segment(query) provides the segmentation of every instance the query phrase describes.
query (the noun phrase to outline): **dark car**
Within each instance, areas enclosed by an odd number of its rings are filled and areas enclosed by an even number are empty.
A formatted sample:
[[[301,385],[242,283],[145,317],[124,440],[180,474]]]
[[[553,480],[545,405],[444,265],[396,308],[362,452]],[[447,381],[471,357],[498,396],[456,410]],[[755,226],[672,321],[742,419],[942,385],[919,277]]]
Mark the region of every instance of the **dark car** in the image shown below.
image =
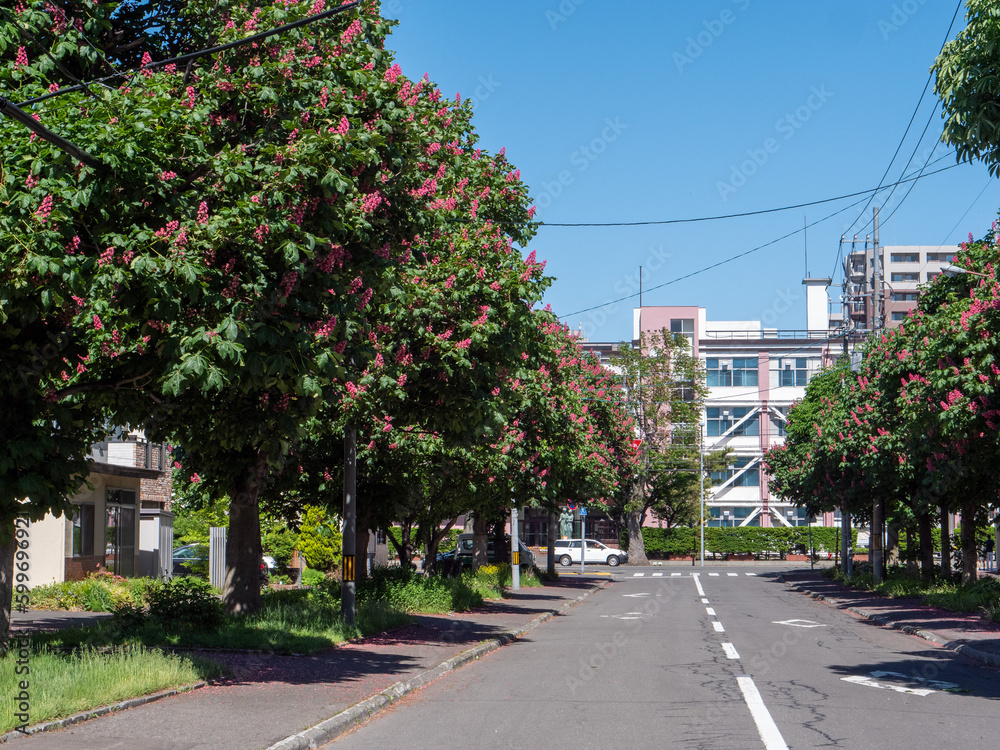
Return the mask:
[[[173,551],[172,564],[172,576],[185,576],[189,575],[207,576],[209,551],[208,546],[203,544],[190,544],[178,548]]]

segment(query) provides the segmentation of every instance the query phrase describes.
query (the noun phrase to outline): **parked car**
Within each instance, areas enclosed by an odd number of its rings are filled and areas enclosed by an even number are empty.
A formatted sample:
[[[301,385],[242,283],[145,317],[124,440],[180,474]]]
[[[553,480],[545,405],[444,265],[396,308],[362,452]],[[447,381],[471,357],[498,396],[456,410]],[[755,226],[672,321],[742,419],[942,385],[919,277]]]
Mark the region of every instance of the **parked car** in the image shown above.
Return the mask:
[[[472,560],[474,535],[470,533],[459,534],[456,550],[457,557],[464,565],[471,565]],[[535,565],[535,558],[533,552],[518,538],[519,551],[520,555],[519,560],[521,566],[530,567]],[[489,563],[494,563],[494,543],[491,535],[487,539],[487,559]],[[509,547],[511,540],[509,534],[506,538]]]
[[[625,562],[628,554],[621,550],[609,547],[596,540],[586,538],[586,555],[585,562],[596,564],[605,563],[613,567]],[[563,539],[554,541],[554,551],[556,558],[562,566],[568,566],[581,561],[581,539]]]
[[[172,557],[172,576],[186,576],[190,575],[203,576],[207,574],[209,551],[208,546],[203,544],[188,544],[173,550]]]

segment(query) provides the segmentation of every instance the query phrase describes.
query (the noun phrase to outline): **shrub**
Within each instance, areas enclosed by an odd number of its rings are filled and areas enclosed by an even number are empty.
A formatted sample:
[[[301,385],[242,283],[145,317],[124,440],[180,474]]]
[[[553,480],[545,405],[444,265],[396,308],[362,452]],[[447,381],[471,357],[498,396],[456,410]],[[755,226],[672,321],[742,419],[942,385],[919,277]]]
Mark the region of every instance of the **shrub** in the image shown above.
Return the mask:
[[[302,584],[308,586],[314,586],[323,582],[326,580],[327,576],[320,571],[315,570],[311,568],[306,568],[302,574]]]
[[[157,586],[151,588],[148,594],[149,616],[166,626],[188,626],[209,629],[219,628],[223,619],[223,604],[213,592],[211,585],[200,579],[189,577],[179,577],[170,581],[162,582]]]
[[[337,524],[330,520],[325,511],[317,506],[309,506],[305,510],[299,533],[298,548],[310,567],[320,570],[331,570],[340,562],[342,538]]]
[[[359,606],[380,602],[405,612],[435,612],[464,611],[482,604],[482,596],[471,588],[465,579],[445,579],[438,576],[426,576],[402,567],[376,568],[358,589],[357,598]]]

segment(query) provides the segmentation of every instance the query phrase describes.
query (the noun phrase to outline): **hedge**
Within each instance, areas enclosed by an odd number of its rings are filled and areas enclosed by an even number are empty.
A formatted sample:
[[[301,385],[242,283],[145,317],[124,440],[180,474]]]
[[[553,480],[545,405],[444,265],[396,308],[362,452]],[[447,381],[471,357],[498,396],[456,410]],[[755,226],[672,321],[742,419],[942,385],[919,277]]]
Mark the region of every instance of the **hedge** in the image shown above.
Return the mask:
[[[745,554],[784,553],[809,550],[809,527],[741,527],[729,528],[707,527],[705,531],[705,552],[719,554]],[[668,529],[645,526],[642,530],[647,556],[654,557],[694,554],[699,551],[700,529],[695,527],[679,527]],[[833,553],[837,548],[841,529],[834,527],[812,527],[813,548],[818,551],[824,550]],[[852,528],[852,546],[857,544],[857,530]]]

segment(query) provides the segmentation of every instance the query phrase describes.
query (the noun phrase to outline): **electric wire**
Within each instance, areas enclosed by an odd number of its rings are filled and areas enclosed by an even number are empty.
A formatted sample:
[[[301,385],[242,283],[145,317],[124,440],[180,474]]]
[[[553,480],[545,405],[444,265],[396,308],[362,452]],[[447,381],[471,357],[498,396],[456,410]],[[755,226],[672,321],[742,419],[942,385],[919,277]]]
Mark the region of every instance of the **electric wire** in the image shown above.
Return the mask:
[[[643,290],[644,293],[662,288],[696,276],[757,252],[800,233],[810,228],[826,221],[862,203],[866,199],[862,198],[857,201],[842,208],[822,218],[770,241],[697,270],[658,285]],[[639,291],[606,302],[559,316],[560,319],[568,318],[622,302],[639,296]],[[957,164],[928,173],[928,176],[954,168]]]
[[[952,234],[982,197],[983,195],[993,182],[992,176],[987,181],[983,188],[978,195],[950,230],[949,230],[944,239],[939,245],[939,247],[944,247],[948,237]]]

